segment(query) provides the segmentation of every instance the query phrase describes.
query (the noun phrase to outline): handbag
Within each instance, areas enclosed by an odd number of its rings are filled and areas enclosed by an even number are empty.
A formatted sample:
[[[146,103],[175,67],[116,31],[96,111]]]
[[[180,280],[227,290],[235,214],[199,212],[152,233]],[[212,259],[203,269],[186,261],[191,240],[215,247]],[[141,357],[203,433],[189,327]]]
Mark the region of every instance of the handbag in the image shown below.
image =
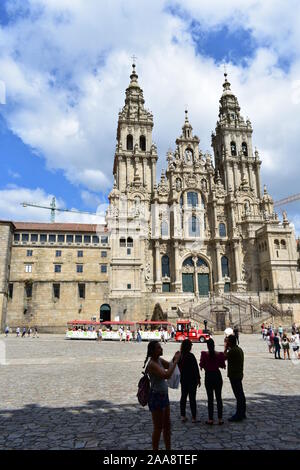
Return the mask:
[[[175,367],[175,368],[171,376],[167,381],[169,388],[176,389],[179,387],[180,379],[180,373],[177,363]]]

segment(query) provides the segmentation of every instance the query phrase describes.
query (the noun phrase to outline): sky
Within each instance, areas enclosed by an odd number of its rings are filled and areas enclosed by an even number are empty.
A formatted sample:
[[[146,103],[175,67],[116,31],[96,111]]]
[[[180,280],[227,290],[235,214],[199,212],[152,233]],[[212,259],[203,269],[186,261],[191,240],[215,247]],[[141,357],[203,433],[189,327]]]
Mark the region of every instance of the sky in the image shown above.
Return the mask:
[[[140,85],[143,89],[146,107],[152,111],[154,118],[153,138],[158,148],[159,159],[157,177],[166,165],[166,151],[175,148],[175,140],[180,135],[186,105],[195,134],[200,137],[200,149],[212,152],[210,138],[216,124],[225,63],[232,91],[238,96],[242,116],[250,118],[253,128],[253,144],[258,150],[262,161],[261,180],[275,201],[300,192],[299,138],[300,132],[300,2],[296,0],[279,0],[186,0],[181,2],[167,0],[5,0],[0,0],[0,220],[50,221],[50,211],[22,206],[23,200],[47,206],[55,195],[57,207],[99,213],[97,217],[84,214],[57,213],[56,221],[100,222],[106,207],[108,195],[113,183],[112,169],[116,139],[118,112],[124,106],[125,90],[128,85],[133,55],[137,56],[136,65]],[[300,236],[300,200],[284,206],[290,220]]]

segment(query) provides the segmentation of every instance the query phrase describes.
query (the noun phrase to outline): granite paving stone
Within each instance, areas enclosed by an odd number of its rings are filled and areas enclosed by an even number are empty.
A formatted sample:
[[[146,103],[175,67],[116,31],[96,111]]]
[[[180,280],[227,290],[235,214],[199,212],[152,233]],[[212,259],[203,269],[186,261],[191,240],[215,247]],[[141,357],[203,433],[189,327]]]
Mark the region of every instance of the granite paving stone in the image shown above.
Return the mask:
[[[147,344],[121,344],[117,342],[70,341],[59,335],[40,335],[40,339],[8,337],[1,335],[0,340],[5,342],[7,363],[0,366],[1,378],[0,399],[0,449],[151,449],[152,420],[149,410],[140,406],[136,399],[137,386],[146,354]],[[172,446],[173,450],[230,449],[300,449],[300,424],[296,417],[296,410],[300,409],[300,364],[290,361],[276,361],[259,335],[241,335],[241,345],[245,354],[245,369],[244,386],[247,402],[247,419],[240,423],[228,423],[228,419],[235,411],[235,401],[226,372],[222,370],[223,382],[224,426],[206,426],[207,412],[207,399],[204,384],[204,373],[201,372],[202,384],[197,393],[198,422],[192,425],[189,404],[187,404],[187,423],[181,424],[179,402],[181,389],[169,391],[172,427]],[[163,345],[165,359],[170,360],[180,345],[171,342]],[[198,360],[202,350],[206,350],[206,345],[194,344],[193,352]],[[215,336],[216,348],[221,351],[223,347],[223,335]]]

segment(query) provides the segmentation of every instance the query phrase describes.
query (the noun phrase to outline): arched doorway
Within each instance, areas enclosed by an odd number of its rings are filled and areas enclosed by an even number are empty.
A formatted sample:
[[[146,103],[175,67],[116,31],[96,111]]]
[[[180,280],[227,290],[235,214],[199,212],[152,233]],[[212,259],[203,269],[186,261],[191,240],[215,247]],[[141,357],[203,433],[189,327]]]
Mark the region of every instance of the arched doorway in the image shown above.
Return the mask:
[[[208,296],[210,291],[210,271],[208,263],[200,256],[191,256],[184,260],[182,267],[182,288],[183,292],[188,292],[195,293],[201,296]]]
[[[107,321],[111,321],[111,309],[109,305],[107,304],[102,304],[100,308],[100,322]]]

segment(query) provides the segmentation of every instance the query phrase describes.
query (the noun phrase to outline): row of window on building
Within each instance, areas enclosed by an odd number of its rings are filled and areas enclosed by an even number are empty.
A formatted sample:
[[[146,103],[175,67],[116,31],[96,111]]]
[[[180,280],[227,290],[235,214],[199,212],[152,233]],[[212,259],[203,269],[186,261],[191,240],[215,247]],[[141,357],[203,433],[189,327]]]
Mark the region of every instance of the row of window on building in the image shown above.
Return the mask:
[[[108,236],[89,235],[57,234],[39,234],[31,233],[33,234],[25,233],[14,233],[14,241],[17,242],[21,241],[24,242],[32,242],[37,243],[35,242],[46,243],[46,242],[53,243],[82,243],[91,244],[89,243],[98,244],[101,242],[101,244],[108,244]]]
[[[57,273],[61,273],[62,271],[62,264],[54,264],[54,272]],[[82,264],[76,264],[76,272],[79,273],[83,273],[84,271],[84,265]],[[25,267],[25,272],[28,273],[32,273],[33,271],[33,264],[26,264]],[[107,264],[101,264],[100,267],[100,272],[103,273],[107,273]]]
[[[231,155],[233,156],[237,156],[237,147],[235,142],[233,140],[230,144],[231,151]],[[247,144],[246,142],[242,142],[241,150],[243,155],[246,156],[248,156],[248,149]]]
[[[287,249],[286,241],[282,239],[282,240],[275,239],[274,242],[274,246],[275,250],[284,249],[284,250]],[[267,242],[265,241],[260,243],[259,242],[258,248],[260,252],[267,251]]]
[[[126,144],[126,149],[131,151],[132,149],[133,151],[133,136],[130,134],[127,135]],[[139,139],[139,146],[140,150],[145,151],[146,151],[146,137],[143,135],[141,135]]]
[[[52,288],[53,292],[53,296],[56,300],[60,298],[61,289],[61,285],[58,283],[53,283]],[[24,289],[26,299],[27,298],[32,298],[33,287],[33,283],[26,283]],[[78,286],[78,294],[79,298],[84,299],[86,290],[85,285],[84,283],[79,283]],[[13,296],[14,284],[10,282],[8,291],[8,295],[10,299],[13,299]]]
[[[77,256],[78,258],[82,258],[84,254],[85,253],[81,250],[78,250],[77,252]],[[33,250],[27,250],[26,254],[28,258],[33,256]],[[55,255],[55,257],[61,257],[62,255],[62,251],[60,250],[56,250]],[[103,258],[107,257],[107,251],[101,251],[101,257]]]

